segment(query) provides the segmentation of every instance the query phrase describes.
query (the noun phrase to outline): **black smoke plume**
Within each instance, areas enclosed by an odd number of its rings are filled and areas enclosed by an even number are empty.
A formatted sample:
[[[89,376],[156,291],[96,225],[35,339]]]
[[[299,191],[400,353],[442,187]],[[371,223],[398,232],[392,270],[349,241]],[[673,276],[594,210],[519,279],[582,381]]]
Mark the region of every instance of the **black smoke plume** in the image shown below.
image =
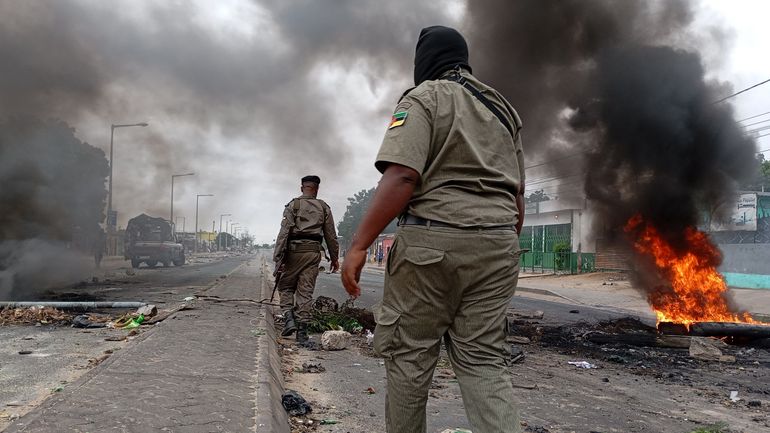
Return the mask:
[[[43,121],[33,117],[16,116],[0,121],[0,298],[19,296],[23,293],[75,282],[87,276],[90,268],[87,256],[92,250],[92,245],[104,216],[103,211],[106,193],[105,182],[108,172],[108,165],[103,152],[77,139],[72,128],[60,121]]]
[[[753,169],[755,145],[735,123],[730,103],[712,103],[730,91],[729,86],[708,81],[702,53],[725,48],[724,32],[716,29],[705,39],[691,28],[697,3],[687,1],[627,2],[596,0],[539,1],[535,0],[469,2],[471,61],[479,75],[504,93],[524,118],[525,151],[536,160],[554,161],[539,168],[539,178],[554,178],[550,192],[583,190],[598,215],[596,238],[619,234],[629,217],[639,213],[658,227],[671,242],[678,243],[685,227],[697,224],[700,211],[732,199],[738,182]]]

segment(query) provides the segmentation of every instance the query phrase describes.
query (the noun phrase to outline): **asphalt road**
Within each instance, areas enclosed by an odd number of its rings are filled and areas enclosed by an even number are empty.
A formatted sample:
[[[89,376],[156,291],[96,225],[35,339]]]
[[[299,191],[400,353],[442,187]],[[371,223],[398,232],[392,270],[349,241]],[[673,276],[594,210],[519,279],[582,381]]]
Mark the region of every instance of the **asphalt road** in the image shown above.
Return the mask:
[[[511,307],[522,310],[536,310],[544,312],[544,321],[566,324],[584,321],[592,322],[612,319],[630,315],[624,312],[599,309],[575,304],[563,298],[553,298],[554,300],[540,299],[550,297],[541,295],[532,296],[523,290],[518,290],[511,302]],[[356,306],[368,308],[380,301],[382,297],[384,278],[384,274],[373,271],[363,271],[361,277],[362,294],[355,302]],[[322,295],[331,297],[341,303],[347,300],[348,296],[342,285],[339,274],[331,274],[321,273],[316,284],[315,297]],[[518,282],[520,287],[527,285],[525,279]],[[577,310],[577,313],[571,312]]]
[[[164,304],[170,302],[177,302],[201,289],[209,286],[227,275],[243,262],[253,257],[252,255],[241,255],[222,258],[198,259],[202,262],[194,262],[180,267],[172,266],[168,268],[161,266],[150,268],[143,266],[138,269],[131,269],[128,261],[123,266],[103,272],[103,277],[96,282],[89,282],[48,291],[36,300],[87,301],[139,301],[156,304]]]

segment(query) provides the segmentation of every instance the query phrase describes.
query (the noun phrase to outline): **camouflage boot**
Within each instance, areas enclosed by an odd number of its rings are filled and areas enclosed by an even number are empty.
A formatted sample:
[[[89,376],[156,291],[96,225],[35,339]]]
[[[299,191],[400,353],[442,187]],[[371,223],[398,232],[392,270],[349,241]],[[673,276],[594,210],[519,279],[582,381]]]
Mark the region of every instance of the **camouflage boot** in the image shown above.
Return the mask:
[[[297,327],[293,311],[289,310],[291,311],[284,313],[284,318],[285,320],[283,330],[281,334],[283,337],[287,337],[293,334],[297,329]]]

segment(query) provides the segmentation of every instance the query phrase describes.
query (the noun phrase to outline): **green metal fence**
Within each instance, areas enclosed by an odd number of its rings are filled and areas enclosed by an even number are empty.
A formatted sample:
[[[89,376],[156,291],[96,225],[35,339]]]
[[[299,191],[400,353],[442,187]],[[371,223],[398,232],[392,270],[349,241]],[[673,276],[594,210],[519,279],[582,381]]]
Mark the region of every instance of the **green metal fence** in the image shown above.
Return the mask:
[[[520,259],[520,267],[522,272],[537,273],[568,273],[573,274],[591,272],[595,271],[595,253],[557,252],[529,252],[523,253]]]
[[[591,253],[578,253],[572,252],[571,239],[571,230],[573,226],[569,223],[564,224],[533,226],[523,227],[520,237],[520,247],[529,251],[522,254],[520,267],[523,272],[548,273],[573,273],[592,272],[595,268],[595,255]]]

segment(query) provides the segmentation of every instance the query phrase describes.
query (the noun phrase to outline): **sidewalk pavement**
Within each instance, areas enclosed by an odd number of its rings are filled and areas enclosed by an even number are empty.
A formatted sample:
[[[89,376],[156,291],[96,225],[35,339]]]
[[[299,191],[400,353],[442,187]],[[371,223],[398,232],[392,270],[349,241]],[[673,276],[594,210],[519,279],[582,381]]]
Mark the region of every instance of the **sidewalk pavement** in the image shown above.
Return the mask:
[[[174,433],[231,432],[289,432],[287,415],[280,405],[282,379],[270,307],[243,299],[263,299],[270,292],[265,282],[262,257],[258,256],[234,270],[227,278],[204,292],[219,297],[216,301],[195,300],[192,309],[180,311],[141,334],[132,345],[120,351],[7,428],[6,433],[31,432],[138,432],[160,431]]]
[[[634,289],[627,273],[611,272],[597,272],[585,274],[572,275],[534,274],[521,274],[517,291],[523,294],[532,293],[549,294],[563,299],[569,302],[602,308],[635,312],[642,315],[654,316],[653,312],[643,295],[639,290]],[[741,309],[762,317],[770,317],[770,291],[758,289],[730,289],[729,293],[737,306]]]

